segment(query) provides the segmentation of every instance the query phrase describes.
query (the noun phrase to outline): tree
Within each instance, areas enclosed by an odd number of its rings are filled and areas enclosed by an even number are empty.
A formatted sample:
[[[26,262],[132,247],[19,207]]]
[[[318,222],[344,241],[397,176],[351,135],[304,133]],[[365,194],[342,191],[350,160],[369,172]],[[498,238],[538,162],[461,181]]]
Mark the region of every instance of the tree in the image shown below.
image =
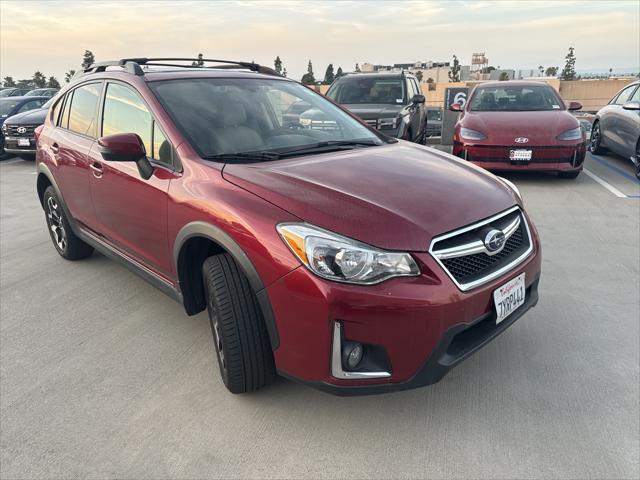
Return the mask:
[[[19,88],[34,88],[34,85],[33,80],[27,79],[22,79],[18,81],[15,86]]]
[[[285,66],[283,69],[282,75],[283,77],[287,77],[287,71]]]
[[[68,83],[69,83],[75,74],[76,72],[76,70],[71,69],[65,73],[65,82]]]
[[[344,75],[343,71],[341,67],[338,67],[338,69],[335,76],[334,80],[339,78]]]
[[[280,75],[282,75],[283,68],[282,67],[282,62],[279,56],[277,56],[274,61],[274,68],[276,72]]]
[[[417,71],[415,75],[419,83],[421,83],[423,78],[423,72],[421,71]]]
[[[460,82],[460,65],[458,59],[456,55],[453,55],[453,63],[451,67],[449,73],[448,71],[449,82]]]
[[[433,78],[432,77],[428,77],[430,78],[427,78],[426,82],[428,86],[428,90],[431,91],[435,90],[436,88],[436,86]]]
[[[324,78],[324,84],[329,85],[333,82],[335,78],[333,64],[329,64],[327,67]]]
[[[484,74],[489,74],[493,71],[496,70],[496,67],[492,66],[488,66],[485,70]]]
[[[191,65],[191,66],[196,67],[202,67],[204,66],[203,55],[202,53],[199,53],[197,57],[198,58],[197,61],[193,61]]]
[[[82,68],[88,68],[91,64],[95,63],[95,59],[94,55],[91,51],[87,50],[85,50],[84,56],[81,64]]]
[[[3,80],[3,86],[6,87],[15,87],[16,84],[13,78],[14,77],[6,76]]]
[[[544,74],[544,68],[541,64],[538,68],[539,72],[540,72],[540,76],[543,76]]]
[[[37,88],[44,88],[46,85],[47,80],[43,73],[39,71],[36,71],[33,76],[32,79],[33,85]]]
[[[508,72],[504,71],[502,72],[501,72],[499,77],[499,81],[505,81],[509,80],[509,76]]]
[[[575,65],[576,59],[574,53],[574,47],[569,47],[569,51],[565,57],[565,65],[560,75],[560,80],[575,80],[576,76]]]
[[[557,74],[559,67],[555,66],[557,67],[547,67],[545,71],[545,76],[550,77],[555,77]]]
[[[315,77],[314,76],[312,64],[311,60],[309,60],[308,65],[308,69],[307,73],[302,76],[301,82],[306,85],[312,85],[316,83]]]
[[[47,83],[47,87],[52,88],[60,88],[61,86],[58,80],[54,76],[50,76]]]
[[[358,63],[356,63],[355,66],[355,70],[353,70],[357,73],[360,73],[361,71],[361,70]]]

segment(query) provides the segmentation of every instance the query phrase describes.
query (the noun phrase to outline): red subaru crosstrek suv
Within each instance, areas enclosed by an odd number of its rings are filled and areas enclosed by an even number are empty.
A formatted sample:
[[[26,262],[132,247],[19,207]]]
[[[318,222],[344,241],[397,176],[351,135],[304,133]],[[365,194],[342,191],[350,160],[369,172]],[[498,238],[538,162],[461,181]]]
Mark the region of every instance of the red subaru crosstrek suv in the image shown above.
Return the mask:
[[[185,67],[192,59],[135,59],[95,64],[81,72],[57,97],[43,126],[37,130],[37,190],[55,249],[69,261],[88,257],[94,249],[121,262],[183,304],[189,316],[208,309],[222,379],[231,393],[249,392],[270,384],[277,373],[337,394],[379,393],[431,384],[442,378],[447,371],[502,332],[537,302],[541,262],[539,239],[514,185],[450,155],[426,147],[386,137],[318,93],[254,63],[205,60],[210,68]],[[284,115],[294,102],[303,102],[327,119],[320,130]]]

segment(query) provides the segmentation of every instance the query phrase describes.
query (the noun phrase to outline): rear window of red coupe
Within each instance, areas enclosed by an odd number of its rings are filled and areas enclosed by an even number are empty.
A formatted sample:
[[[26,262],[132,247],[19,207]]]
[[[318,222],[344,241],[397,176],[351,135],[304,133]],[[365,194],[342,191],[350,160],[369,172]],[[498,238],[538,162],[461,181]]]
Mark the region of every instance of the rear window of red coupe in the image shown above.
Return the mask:
[[[512,85],[504,86],[480,87],[476,89],[471,99],[469,110],[474,111],[529,111],[552,110],[562,110],[563,106],[561,100],[556,93],[551,87],[543,85],[537,86],[517,86]]]

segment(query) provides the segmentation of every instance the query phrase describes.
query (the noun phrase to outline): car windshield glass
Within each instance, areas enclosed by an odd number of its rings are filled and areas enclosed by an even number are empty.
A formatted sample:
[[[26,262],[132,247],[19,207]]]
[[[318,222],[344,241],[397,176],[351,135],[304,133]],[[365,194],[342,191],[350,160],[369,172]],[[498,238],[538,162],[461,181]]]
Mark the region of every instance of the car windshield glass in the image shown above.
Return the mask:
[[[403,104],[405,95],[402,78],[375,78],[364,75],[342,78],[331,88],[327,94],[328,97],[341,104]]]
[[[201,78],[150,82],[149,85],[176,124],[197,152],[203,157],[221,161],[262,161],[276,159],[295,151],[305,154],[327,152],[329,144],[336,150],[347,148],[364,148],[384,143],[381,138],[320,95],[297,83],[284,80],[270,79]]]
[[[11,96],[11,94],[15,91],[12,89],[7,89],[0,91],[0,97],[7,97]]]
[[[427,119],[430,120],[434,120],[441,121],[442,117],[442,112],[439,110],[428,110],[427,113]]]
[[[551,87],[544,85],[534,86],[505,85],[507,86],[480,87],[476,89],[471,99],[469,111],[526,111],[559,110],[563,109],[562,101]]]
[[[41,89],[37,89],[26,93],[25,96],[41,96],[45,94],[46,92],[46,90]]]
[[[43,109],[48,109],[51,105],[52,104],[54,99],[52,98],[49,100],[40,107]]]
[[[1,114],[4,118],[5,117],[14,110],[14,109],[19,102],[19,101],[8,98],[9,99],[0,100],[0,116]]]

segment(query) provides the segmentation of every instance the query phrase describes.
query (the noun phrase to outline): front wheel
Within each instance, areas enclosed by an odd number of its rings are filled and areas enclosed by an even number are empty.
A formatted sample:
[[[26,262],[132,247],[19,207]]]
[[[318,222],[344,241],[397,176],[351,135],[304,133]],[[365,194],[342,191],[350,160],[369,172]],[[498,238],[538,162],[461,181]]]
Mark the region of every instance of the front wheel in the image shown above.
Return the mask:
[[[640,178],[640,140],[639,140],[636,145],[635,162],[635,175],[639,180]]]
[[[593,126],[591,131],[589,147],[590,152],[595,155],[601,155],[606,153],[606,149],[601,145],[602,141],[602,137],[600,124],[597,120]]]
[[[272,383],[275,377],[275,366],[270,341],[264,320],[255,295],[246,277],[232,257],[227,254],[219,254],[206,259],[202,269],[209,317],[221,375],[226,388],[234,394],[255,391]]]

